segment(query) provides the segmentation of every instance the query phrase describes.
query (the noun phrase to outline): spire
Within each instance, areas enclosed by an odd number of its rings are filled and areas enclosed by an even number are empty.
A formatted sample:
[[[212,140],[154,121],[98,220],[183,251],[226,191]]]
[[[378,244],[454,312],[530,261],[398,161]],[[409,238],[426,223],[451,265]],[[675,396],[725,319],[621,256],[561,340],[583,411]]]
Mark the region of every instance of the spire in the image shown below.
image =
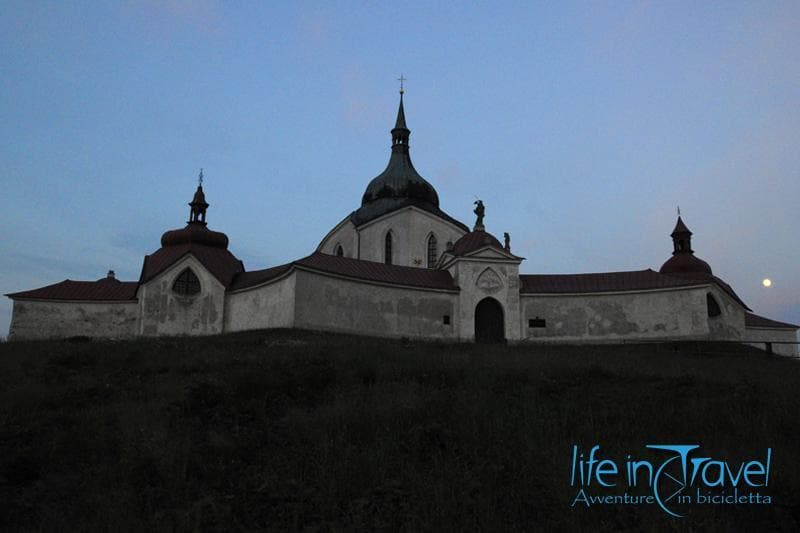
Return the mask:
[[[407,130],[407,128],[404,111],[403,100],[403,93],[401,90],[400,97],[400,101],[399,106],[396,123],[394,129],[402,129]]]
[[[679,214],[676,225],[671,235],[672,236],[688,234],[689,237],[692,233],[685,224],[682,220],[681,216]]]
[[[679,215],[674,229],[671,235],[674,247],[673,255],[680,253],[688,253],[692,255],[693,251],[691,248],[691,239],[692,233],[684,223],[680,215]]]
[[[202,168],[198,176],[198,185],[191,202],[189,202],[190,210],[190,218],[185,228],[167,231],[163,234],[161,240],[162,248],[183,245],[196,245],[214,248],[227,249],[229,242],[228,237],[222,232],[213,231],[208,229],[206,219],[206,212],[209,205],[206,201],[202,184],[204,178]]]
[[[382,215],[391,210],[410,204],[424,206],[429,210],[438,210],[439,200],[435,190],[415,169],[410,157],[408,143],[410,132],[406,125],[403,98],[405,88],[401,88],[399,107],[395,127],[391,130],[392,142],[390,158],[385,170],[370,181],[362,197],[362,206],[353,217],[362,223]]]
[[[198,186],[194,194],[192,201],[188,204],[190,207],[190,217],[189,224],[199,224],[206,227],[205,216],[206,218],[206,211],[209,205],[205,200],[204,192],[202,187],[202,183],[204,178],[203,173],[203,169],[201,169],[198,178]]]
[[[685,224],[679,214],[675,227],[671,234],[673,242],[674,250],[671,257],[663,264],[659,271],[661,274],[668,274],[694,277],[701,276],[708,276],[712,275],[712,270],[708,263],[695,256],[691,246],[691,239],[692,233]]]
[[[391,130],[392,138],[392,153],[399,153],[408,154],[409,150],[408,147],[410,131],[407,127],[406,123],[403,103],[404,87],[404,82],[406,79],[401,73],[401,77],[397,80],[400,81],[400,100],[395,127]]]

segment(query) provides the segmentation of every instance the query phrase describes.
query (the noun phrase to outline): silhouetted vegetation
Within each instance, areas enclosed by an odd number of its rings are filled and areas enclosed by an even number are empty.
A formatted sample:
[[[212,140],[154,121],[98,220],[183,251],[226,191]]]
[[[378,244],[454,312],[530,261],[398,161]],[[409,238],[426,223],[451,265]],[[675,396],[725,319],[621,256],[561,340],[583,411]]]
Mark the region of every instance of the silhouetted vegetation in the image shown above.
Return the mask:
[[[369,530],[514,530],[796,530],[800,521],[800,437],[800,367],[797,362],[730,345],[671,344],[580,347],[528,347],[419,343],[292,331],[269,331],[200,338],[171,338],[118,342],[76,341],[0,343],[0,530],[250,530],[254,529]],[[698,443],[709,453],[732,460],[761,456],[766,447],[773,447],[772,506],[697,506],[679,521],[652,507],[570,508],[575,489],[568,487],[571,446],[600,444],[603,452],[620,458],[656,441]]]

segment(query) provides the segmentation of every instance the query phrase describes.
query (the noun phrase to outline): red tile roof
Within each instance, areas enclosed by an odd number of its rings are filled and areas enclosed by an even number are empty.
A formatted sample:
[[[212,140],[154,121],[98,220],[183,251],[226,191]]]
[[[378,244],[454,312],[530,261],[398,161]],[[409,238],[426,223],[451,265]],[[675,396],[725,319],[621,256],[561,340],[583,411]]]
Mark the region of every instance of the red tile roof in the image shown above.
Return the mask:
[[[683,279],[660,274],[650,269],[649,270],[601,273],[538,275],[520,274],[521,293],[586,293],[628,291],[667,288],[696,285],[704,283],[698,280]]]
[[[673,275],[661,274],[650,269],[640,271],[555,275],[520,275],[521,286],[520,293],[538,293],[542,294],[555,293],[574,293],[619,292],[692,286],[713,283],[719,287],[747,310],[749,309],[728,284],[716,276],[700,273]]]
[[[699,272],[687,272],[677,273],[668,273],[667,276],[704,283],[715,283],[725,292],[746,309],[749,311],[750,309],[738,296],[730,285],[723,280],[709,273]]]
[[[712,275],[707,278],[711,280],[715,283],[734,299],[736,301],[743,306],[746,310],[750,311],[750,308],[740,299],[731,286],[721,279],[717,277]]]
[[[788,329],[800,329],[800,326],[792,324],[777,321],[748,312],[745,315],[745,323],[746,327],[765,328]]]
[[[193,244],[164,247],[145,257],[139,282],[121,282],[112,278],[104,278],[97,281],[78,281],[66,280],[56,284],[40,288],[6,295],[12,298],[25,299],[75,300],[117,301],[135,300],[138,285],[148,282],[188,254],[192,254],[226,287],[230,286],[234,278],[245,270],[242,263],[226,249]]]
[[[458,291],[458,288],[449,272],[444,270],[436,270],[423,268],[400,266],[343,257],[316,252],[291,264],[301,267],[363,280],[417,287]]]
[[[316,251],[314,254],[290,263],[263,270],[239,273],[227,290],[231,291],[251,287],[279,277],[293,268],[297,267],[368,281],[416,287],[449,290],[459,290],[448,271],[392,265],[331,255]]]
[[[139,283],[145,283],[152,279],[191,252],[200,262],[226,287],[229,286],[236,275],[244,271],[243,263],[226,249],[201,245],[192,243],[174,246],[162,247],[154,253],[145,257]]]
[[[122,282],[112,278],[104,278],[96,281],[81,281],[65,280],[61,282],[36,289],[14,293],[5,295],[13,299],[37,299],[60,300],[109,301],[136,301],[137,282]]]
[[[293,263],[290,263],[265,269],[239,273],[234,279],[228,289],[230,291],[255,286],[275,278],[279,277],[291,269]]]

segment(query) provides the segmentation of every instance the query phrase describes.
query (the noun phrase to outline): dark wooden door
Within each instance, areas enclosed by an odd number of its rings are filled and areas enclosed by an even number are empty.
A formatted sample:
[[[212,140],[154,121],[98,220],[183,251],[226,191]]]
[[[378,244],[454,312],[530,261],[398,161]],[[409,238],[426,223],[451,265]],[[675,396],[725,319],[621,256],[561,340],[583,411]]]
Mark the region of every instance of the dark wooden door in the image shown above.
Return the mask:
[[[503,309],[499,302],[492,298],[487,297],[479,302],[475,310],[475,336],[476,342],[492,343],[505,341]]]

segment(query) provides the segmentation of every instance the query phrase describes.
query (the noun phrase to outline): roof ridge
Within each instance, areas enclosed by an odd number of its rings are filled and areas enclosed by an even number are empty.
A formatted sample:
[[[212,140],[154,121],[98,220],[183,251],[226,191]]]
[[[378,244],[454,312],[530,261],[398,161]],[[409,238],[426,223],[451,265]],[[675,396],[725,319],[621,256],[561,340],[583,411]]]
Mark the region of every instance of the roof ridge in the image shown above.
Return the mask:
[[[659,273],[655,271],[650,268],[646,268],[648,269],[625,271],[595,272],[572,273],[564,274],[520,274],[520,276],[572,276],[595,275],[620,274],[631,273],[648,272],[652,272],[659,275],[665,275]]]
[[[6,297],[24,299],[65,300],[110,301],[135,301],[139,283],[135,281],[118,281],[114,284],[102,283],[103,279],[99,280],[77,280],[65,279],[65,280],[34,289],[5,294]]]
[[[412,287],[417,287],[449,290],[454,291],[459,290],[452,275],[447,270],[422,268],[402,265],[395,265],[355,258],[337,256],[318,251],[293,262],[293,266],[356,279]]]
[[[745,311],[745,327],[766,327],[768,328],[772,327],[782,329],[800,329],[800,326],[793,324],[772,319],[759,315],[750,311]],[[748,326],[748,318],[751,323]],[[763,322],[762,324],[758,324],[758,322]]]

